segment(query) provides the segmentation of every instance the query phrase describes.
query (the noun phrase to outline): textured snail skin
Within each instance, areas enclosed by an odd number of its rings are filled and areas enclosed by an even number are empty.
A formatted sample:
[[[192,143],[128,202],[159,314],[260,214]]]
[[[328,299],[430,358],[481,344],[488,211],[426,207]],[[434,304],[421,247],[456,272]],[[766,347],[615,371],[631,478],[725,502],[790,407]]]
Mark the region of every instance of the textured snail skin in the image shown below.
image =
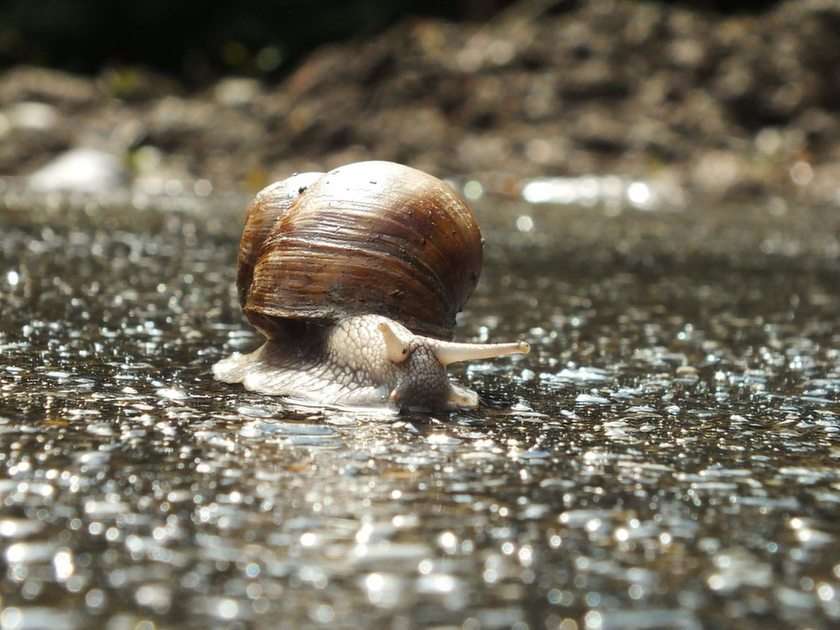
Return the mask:
[[[439,341],[411,334],[403,325],[375,314],[347,318],[331,326],[308,325],[298,344],[267,342],[255,352],[243,355],[237,353],[215,364],[213,370],[216,379],[230,383],[241,383],[248,390],[271,395],[285,395],[326,405],[423,409],[469,409],[478,406],[478,395],[470,390],[450,383],[445,367],[436,359],[433,347]],[[379,326],[386,322],[408,348],[408,355],[399,364],[390,360],[383,335]],[[527,349],[527,344],[520,344],[520,351]]]

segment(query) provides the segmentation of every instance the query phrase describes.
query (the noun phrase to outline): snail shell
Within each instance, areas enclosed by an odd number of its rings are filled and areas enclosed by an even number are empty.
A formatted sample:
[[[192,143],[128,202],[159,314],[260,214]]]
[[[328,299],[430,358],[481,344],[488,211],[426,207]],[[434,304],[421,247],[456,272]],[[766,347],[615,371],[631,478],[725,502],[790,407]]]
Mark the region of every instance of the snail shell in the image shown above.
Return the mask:
[[[471,210],[445,182],[418,170],[390,162],[372,161],[351,164],[326,173],[302,173],[264,189],[250,205],[240,247],[237,283],[240,302],[249,321],[271,339],[287,333],[287,319],[319,319],[333,321],[349,316],[374,313],[393,319],[415,333],[451,340],[456,316],[476,286],[483,261],[481,233]]]

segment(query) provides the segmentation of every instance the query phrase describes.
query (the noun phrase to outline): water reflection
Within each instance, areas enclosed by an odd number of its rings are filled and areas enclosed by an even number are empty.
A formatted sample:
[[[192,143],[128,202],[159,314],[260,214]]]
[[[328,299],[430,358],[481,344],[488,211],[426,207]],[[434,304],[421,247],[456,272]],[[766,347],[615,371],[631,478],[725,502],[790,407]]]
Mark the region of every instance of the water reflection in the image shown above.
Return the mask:
[[[553,204],[620,207],[627,206],[643,210],[659,208],[669,204],[674,207],[674,197],[679,197],[676,189],[672,190],[663,185],[655,186],[651,183],[639,180],[630,180],[617,176],[585,176],[583,177],[560,177],[535,179],[525,183],[522,189],[522,196],[525,201],[535,204]]]
[[[256,342],[242,326],[232,286],[236,218],[207,223],[188,214],[116,216],[15,217],[0,236],[0,322],[0,524],[5,572],[1,627],[202,627],[235,623],[242,627],[683,628],[780,625],[828,627],[840,619],[838,542],[840,498],[840,368],[835,265],[824,236],[790,225],[803,241],[797,257],[783,261],[759,248],[766,229],[683,242],[685,215],[639,221],[607,215],[531,211],[533,230],[508,230],[513,212],[485,210],[490,258],[482,285],[463,318],[464,337],[501,338],[525,329],[536,352],[512,363],[471,365],[457,375],[480,392],[486,404],[480,412],[393,417],[295,407],[214,382],[208,371],[214,360]]]

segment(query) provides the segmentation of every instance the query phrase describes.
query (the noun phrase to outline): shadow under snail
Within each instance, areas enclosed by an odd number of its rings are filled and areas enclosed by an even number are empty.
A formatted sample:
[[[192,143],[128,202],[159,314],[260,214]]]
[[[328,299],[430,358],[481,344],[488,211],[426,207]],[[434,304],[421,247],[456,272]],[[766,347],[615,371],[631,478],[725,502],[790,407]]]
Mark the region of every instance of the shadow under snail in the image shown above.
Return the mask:
[[[372,161],[349,164],[326,173],[301,173],[264,188],[249,205],[238,256],[237,285],[239,300],[247,319],[267,338],[264,344],[250,355],[237,353],[213,365],[215,378],[261,393],[283,395],[326,405],[428,409],[477,408],[478,394],[449,380],[445,367],[452,363],[529,352],[528,343],[473,344],[451,342],[455,318],[476,286],[482,263],[482,238],[472,211],[451,187],[435,177],[409,167],[390,162]]]

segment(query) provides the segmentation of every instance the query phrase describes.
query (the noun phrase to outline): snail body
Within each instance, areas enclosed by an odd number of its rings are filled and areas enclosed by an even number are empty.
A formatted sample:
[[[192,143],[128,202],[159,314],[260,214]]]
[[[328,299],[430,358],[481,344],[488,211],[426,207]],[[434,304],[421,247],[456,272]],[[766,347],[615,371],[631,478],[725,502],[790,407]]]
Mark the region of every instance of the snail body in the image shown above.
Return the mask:
[[[475,408],[478,404],[478,394],[448,381],[447,364],[529,351],[527,343],[489,344],[463,344],[450,342],[456,316],[477,284],[482,258],[481,234],[471,210],[446,183],[410,167],[388,162],[359,162],[324,173],[302,173],[261,190],[249,206],[238,257],[237,286],[239,301],[248,320],[267,338],[263,346],[248,355],[236,354],[213,365],[214,376],[221,381],[243,384],[247,390],[297,398],[322,404],[403,408]]]

